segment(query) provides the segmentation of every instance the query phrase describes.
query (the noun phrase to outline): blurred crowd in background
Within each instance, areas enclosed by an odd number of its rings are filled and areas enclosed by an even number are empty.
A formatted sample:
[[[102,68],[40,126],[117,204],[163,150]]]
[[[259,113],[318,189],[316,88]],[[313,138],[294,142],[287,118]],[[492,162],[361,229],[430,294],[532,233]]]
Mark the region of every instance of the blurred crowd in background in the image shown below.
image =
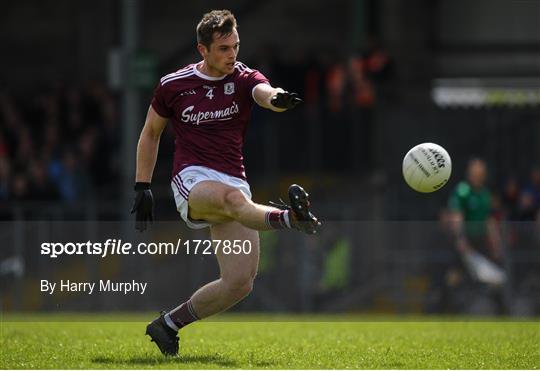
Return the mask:
[[[500,192],[499,198],[495,199],[494,209],[500,212],[497,215],[498,218],[504,218],[511,221],[540,221],[540,167],[532,168],[528,178],[524,181],[515,176],[509,176],[506,182],[504,183]]]
[[[105,199],[120,192],[114,187],[119,176],[119,164],[117,155],[119,150],[119,119],[117,113],[117,102],[110,91],[103,84],[93,83],[83,87],[55,85],[34,89],[29,93],[20,94],[0,93],[0,195],[0,199],[16,201],[61,201],[70,202],[95,197],[98,190]]]

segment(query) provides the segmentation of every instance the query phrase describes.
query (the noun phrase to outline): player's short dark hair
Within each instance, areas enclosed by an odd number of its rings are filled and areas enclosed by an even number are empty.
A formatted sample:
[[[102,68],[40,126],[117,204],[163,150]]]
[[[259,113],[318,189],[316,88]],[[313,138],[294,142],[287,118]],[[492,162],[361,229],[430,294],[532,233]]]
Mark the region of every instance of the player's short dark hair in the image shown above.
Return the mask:
[[[205,14],[204,14],[196,29],[197,33],[197,42],[202,44],[208,48],[210,48],[210,46],[213,41],[213,36],[216,32],[221,36],[229,36],[237,26],[236,20],[233,14],[228,10],[214,10]]]

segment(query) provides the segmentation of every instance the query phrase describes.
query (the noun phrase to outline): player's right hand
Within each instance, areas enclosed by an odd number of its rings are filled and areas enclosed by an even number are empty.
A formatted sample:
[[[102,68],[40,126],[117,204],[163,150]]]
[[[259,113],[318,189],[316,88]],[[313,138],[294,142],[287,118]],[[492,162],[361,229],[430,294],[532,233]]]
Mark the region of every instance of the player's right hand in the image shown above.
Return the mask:
[[[136,182],[134,189],[137,193],[136,194],[135,200],[132,208],[131,213],[136,213],[136,224],[135,228],[141,232],[146,230],[148,221],[152,224],[154,217],[153,213],[154,209],[154,203],[152,191],[150,189],[150,183]]]

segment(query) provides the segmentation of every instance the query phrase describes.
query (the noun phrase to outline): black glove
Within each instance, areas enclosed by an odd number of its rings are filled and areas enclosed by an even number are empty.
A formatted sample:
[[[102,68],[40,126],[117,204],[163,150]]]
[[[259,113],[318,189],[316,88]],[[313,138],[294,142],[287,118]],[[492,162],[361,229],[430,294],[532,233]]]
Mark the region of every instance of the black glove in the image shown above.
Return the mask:
[[[147,221],[153,222],[154,216],[153,217],[154,204],[153,195],[150,189],[150,183],[136,182],[134,189],[137,193],[135,199],[131,212],[132,214],[136,212],[136,229],[142,232],[147,229]]]
[[[295,107],[302,102],[302,99],[298,97],[298,94],[293,92],[291,93],[286,91],[282,93],[278,93],[271,98],[271,103],[274,107],[284,109],[291,109]]]

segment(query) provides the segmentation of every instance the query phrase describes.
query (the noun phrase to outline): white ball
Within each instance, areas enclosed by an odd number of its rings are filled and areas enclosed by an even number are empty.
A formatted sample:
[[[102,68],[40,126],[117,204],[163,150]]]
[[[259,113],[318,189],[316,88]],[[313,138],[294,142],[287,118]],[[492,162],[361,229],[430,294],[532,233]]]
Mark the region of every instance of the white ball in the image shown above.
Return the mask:
[[[402,169],[405,180],[410,187],[416,191],[424,193],[433,192],[443,187],[448,181],[450,177],[452,166],[450,156],[444,148],[434,143],[422,143],[412,148],[404,157]]]

